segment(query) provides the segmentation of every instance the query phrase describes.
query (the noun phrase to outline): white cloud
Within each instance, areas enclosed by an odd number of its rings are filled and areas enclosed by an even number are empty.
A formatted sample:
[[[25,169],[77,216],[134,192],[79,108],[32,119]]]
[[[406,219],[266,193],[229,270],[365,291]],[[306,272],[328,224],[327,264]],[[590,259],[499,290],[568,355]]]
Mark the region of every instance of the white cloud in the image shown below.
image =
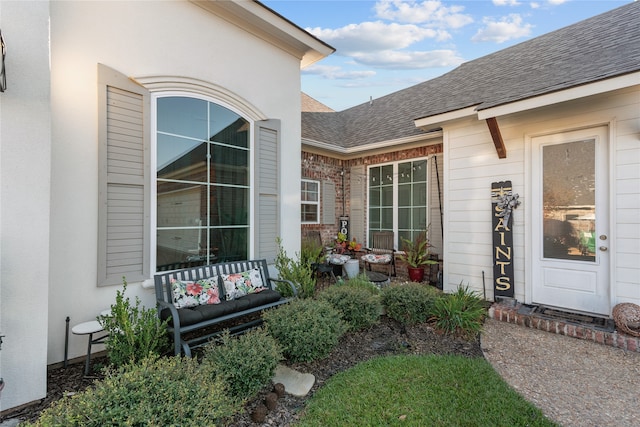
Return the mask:
[[[429,0],[420,2],[416,1],[396,0],[383,0],[377,2],[374,7],[377,15],[380,18],[393,21],[416,24],[424,24],[431,27],[455,29],[460,28],[473,22],[473,18],[469,15],[461,13],[465,8],[461,6],[444,6],[441,1]]]
[[[376,72],[371,70],[359,71],[344,71],[341,67],[335,66],[317,65],[313,65],[301,71],[304,74],[317,75],[329,80],[352,80],[363,79],[375,76]]]
[[[350,24],[339,29],[308,28],[307,31],[336,48],[339,55],[351,55],[355,53],[405,48],[414,43],[430,38],[441,40],[448,39],[449,35],[440,31],[420,27],[415,25],[387,24],[380,21],[374,22],[365,22],[358,24]]]
[[[528,36],[531,34],[532,25],[523,22],[522,17],[518,14],[510,14],[499,21],[495,21],[490,18],[485,18],[484,21],[485,26],[482,28],[472,37],[472,41],[477,42],[491,42],[502,43],[510,40]]]
[[[389,51],[362,53],[353,56],[354,60],[361,64],[382,69],[418,69],[444,67],[451,67],[459,65],[465,60],[452,50],[416,51],[412,52],[408,51]]]
[[[493,4],[496,6],[517,6],[521,4],[521,3],[516,0],[493,0]]]
[[[537,2],[532,2],[531,1],[530,6],[532,9],[536,9],[540,8],[540,4]]]

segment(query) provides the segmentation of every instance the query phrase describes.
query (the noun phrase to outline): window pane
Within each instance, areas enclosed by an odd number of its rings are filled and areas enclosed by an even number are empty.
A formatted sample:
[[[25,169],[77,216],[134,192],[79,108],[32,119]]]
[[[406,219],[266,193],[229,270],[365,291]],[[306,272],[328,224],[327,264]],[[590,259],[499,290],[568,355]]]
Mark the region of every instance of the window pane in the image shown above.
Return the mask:
[[[203,253],[206,255],[206,234],[203,234],[203,229],[192,228],[194,229],[157,230],[157,243],[156,262],[158,269],[163,269],[163,266],[179,263],[199,261]]]
[[[158,134],[157,139],[157,174],[158,178],[206,182],[207,176],[207,143],[179,137]]]
[[[380,210],[381,209],[377,208],[375,209],[371,209],[369,212],[369,226],[371,230],[374,230],[379,231],[381,226],[380,217]]]
[[[379,167],[373,167],[369,169],[369,187],[373,187],[381,185],[381,168]]]
[[[585,140],[543,147],[543,245],[545,258],[576,260],[595,262],[595,222],[596,218],[595,201],[595,140]]]
[[[411,229],[411,208],[398,208],[398,226],[399,230],[402,230]]]
[[[411,182],[412,174],[412,164],[410,163],[400,163],[398,166],[398,177],[399,183],[407,183]]]
[[[381,206],[393,206],[393,187],[391,186],[385,186],[381,188],[381,194],[382,198],[381,202]]]
[[[427,165],[426,160],[421,160],[413,162],[413,182],[422,182],[426,181],[427,175]]]
[[[422,207],[413,209],[412,222],[412,226],[413,230],[425,230],[427,227],[426,220],[427,222],[426,215],[426,209]]]
[[[302,201],[309,201],[318,202],[319,198],[318,183],[306,181],[302,181],[301,186],[302,190],[301,191],[301,197]]]
[[[157,183],[157,227],[190,227],[206,225],[206,216],[207,208],[206,204],[207,196],[207,185],[184,184],[171,182],[160,182]]]
[[[209,130],[211,137],[208,139],[213,142],[217,142],[244,148],[248,148],[248,143],[249,139],[248,134],[250,126],[246,120],[232,111],[224,107],[214,104],[210,104],[210,111]]]
[[[318,212],[317,205],[302,204],[301,209],[301,218],[302,222],[307,222],[318,223]]]
[[[411,231],[407,231],[399,230],[398,234],[399,238],[398,239],[399,249],[402,250],[404,242],[402,240],[403,238],[412,241],[412,235]]]
[[[248,225],[249,217],[249,190],[245,188],[218,186],[211,186],[211,226],[218,226],[243,225]]]
[[[411,206],[411,202],[412,200],[411,195],[411,191],[412,189],[410,184],[401,184],[403,185],[398,185],[398,206]]]
[[[413,195],[412,206],[427,206],[427,187],[426,183],[418,183],[413,185]]]
[[[386,165],[381,168],[381,181],[383,184],[390,185],[393,183],[393,165]]]
[[[157,131],[163,132],[195,138],[203,141],[208,139],[208,134],[207,129],[208,123],[207,102],[199,99],[183,97],[167,97],[163,98],[159,98],[157,104]]]
[[[381,229],[384,230],[393,230],[393,208],[382,208],[381,211]]]
[[[248,228],[229,228],[225,229],[212,229],[210,233],[210,252],[216,255],[216,262],[221,262],[243,260],[248,259]]]
[[[215,183],[246,186],[248,185],[249,177],[249,152],[245,150],[231,148],[214,144],[211,144],[211,175],[210,182]]]
[[[379,188],[374,188],[370,190],[369,206],[373,207],[377,207],[381,206],[381,192]]]

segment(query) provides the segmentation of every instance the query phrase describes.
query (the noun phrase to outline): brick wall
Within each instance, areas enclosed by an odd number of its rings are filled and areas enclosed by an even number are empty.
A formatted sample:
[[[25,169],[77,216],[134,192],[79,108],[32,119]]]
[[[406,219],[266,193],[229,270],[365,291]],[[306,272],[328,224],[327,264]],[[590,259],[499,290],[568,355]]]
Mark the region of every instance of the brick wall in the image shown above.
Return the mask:
[[[301,156],[302,178],[320,181],[321,183],[328,180],[334,183],[336,191],[335,196],[336,217],[334,224],[302,224],[302,236],[307,230],[320,231],[323,243],[330,244],[338,233],[338,217],[343,214],[348,216],[350,211],[349,200],[350,189],[349,184],[350,180],[349,171],[352,166],[363,165],[367,166],[425,157],[442,152],[442,144],[428,145],[402,150],[374,154],[352,159],[340,159],[315,153],[303,151]],[[320,218],[322,219],[323,207],[321,202]]]

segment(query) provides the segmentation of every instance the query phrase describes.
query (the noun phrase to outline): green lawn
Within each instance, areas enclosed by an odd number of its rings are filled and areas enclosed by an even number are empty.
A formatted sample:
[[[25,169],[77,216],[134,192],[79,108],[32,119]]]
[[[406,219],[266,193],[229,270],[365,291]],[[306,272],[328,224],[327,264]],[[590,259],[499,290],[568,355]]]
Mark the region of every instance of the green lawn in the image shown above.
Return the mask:
[[[504,382],[485,359],[456,356],[431,356],[395,356],[373,359],[332,377],[308,402],[299,426],[493,426],[557,426],[543,416],[542,412],[519,395]]]

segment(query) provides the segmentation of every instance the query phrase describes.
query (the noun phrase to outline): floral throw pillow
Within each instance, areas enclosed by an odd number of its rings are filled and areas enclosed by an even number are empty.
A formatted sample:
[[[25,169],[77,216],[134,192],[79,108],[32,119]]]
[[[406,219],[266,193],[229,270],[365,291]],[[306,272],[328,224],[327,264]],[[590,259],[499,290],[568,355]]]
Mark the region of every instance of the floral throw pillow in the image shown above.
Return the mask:
[[[220,304],[219,290],[217,284],[218,278],[214,277],[197,281],[184,281],[171,279],[173,295],[173,303],[176,308],[185,308],[208,304]]]
[[[361,258],[364,262],[375,263],[385,264],[390,263],[392,260],[392,255],[388,254],[367,254],[363,256]]]
[[[266,289],[263,285],[260,269],[256,268],[251,270],[239,273],[226,274],[222,274],[221,277],[224,284],[225,294],[225,300],[232,300],[250,294],[259,292]]]

